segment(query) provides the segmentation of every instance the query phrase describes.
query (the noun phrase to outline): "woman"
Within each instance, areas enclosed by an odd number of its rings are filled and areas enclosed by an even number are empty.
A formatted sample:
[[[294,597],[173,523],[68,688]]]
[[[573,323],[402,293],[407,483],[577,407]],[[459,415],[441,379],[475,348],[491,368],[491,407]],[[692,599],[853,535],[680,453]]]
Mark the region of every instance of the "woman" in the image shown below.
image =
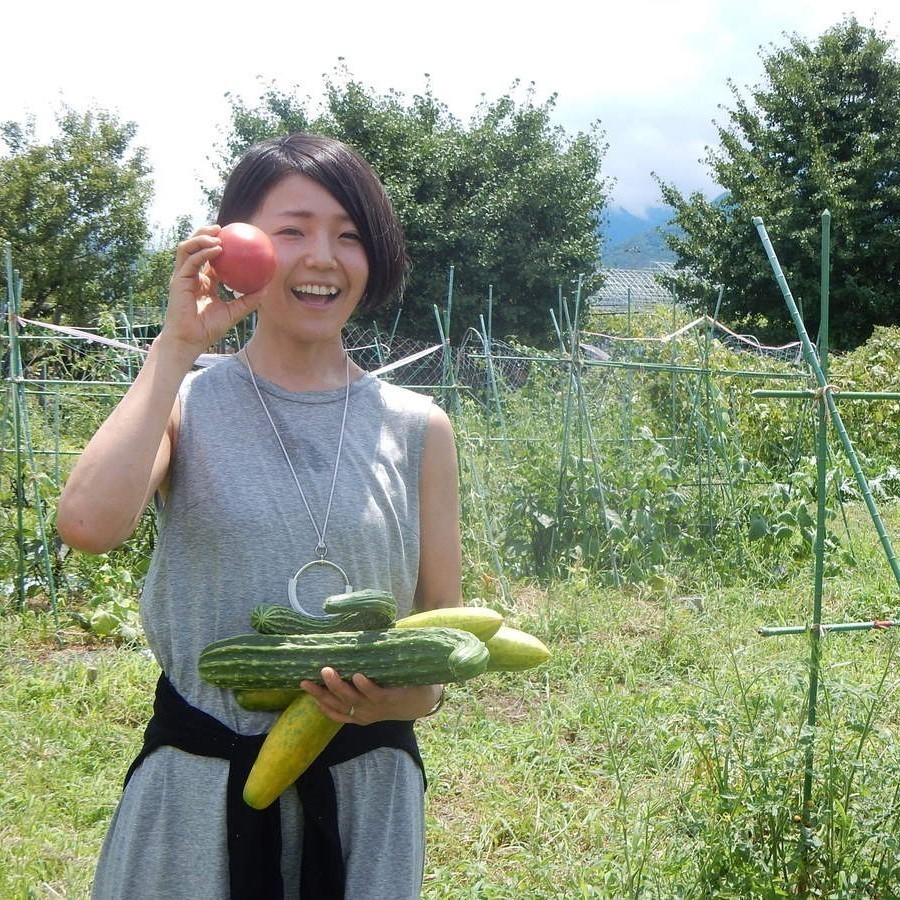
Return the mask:
[[[342,327],[355,312],[375,309],[400,289],[406,263],[402,237],[389,201],[369,166],[343,143],[315,136],[294,135],[264,142],[248,151],[226,184],[217,224],[201,228],[178,246],[164,325],[133,385],[84,450],[60,497],[57,525],[61,538],[74,549],[102,553],[127,539],[152,498],[159,513],[159,539],[140,605],[146,636],[163,672],[150,726],[107,835],[94,882],[95,898],[225,897],[412,898],[420,894],[423,860],[423,774],[410,723],[440,703],[440,685],[382,689],[359,673],[336,673],[323,659],[322,685],[303,682],[325,715],[344,725],[318,769],[283,795],[273,813],[257,813],[234,799],[257,747],[275,716],[241,710],[230,692],[211,687],[197,676],[197,656],[209,641],[248,631],[249,611],[259,602],[295,602],[317,615],[326,596],[351,588],[384,588],[396,596],[400,613],[460,603],[460,551],[457,464],[452,431],[446,415],[420,395],[383,383],[354,365],[342,345]],[[270,235],[278,258],[275,276],[257,293],[222,302],[213,268],[221,248],[220,226],[247,220]],[[257,312],[256,330],[241,352],[201,372],[190,372],[198,356],[253,310]]]

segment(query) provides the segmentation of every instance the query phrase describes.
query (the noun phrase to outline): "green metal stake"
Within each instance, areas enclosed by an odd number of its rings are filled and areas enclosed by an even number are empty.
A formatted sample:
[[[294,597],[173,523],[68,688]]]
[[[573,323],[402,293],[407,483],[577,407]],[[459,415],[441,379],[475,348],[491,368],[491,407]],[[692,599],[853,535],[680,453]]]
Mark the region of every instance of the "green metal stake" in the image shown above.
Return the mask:
[[[392,342],[396,334],[403,308],[402,302],[398,304],[397,311],[388,336],[388,341]]]
[[[53,396],[53,408],[54,466],[54,483],[58,489],[62,484],[60,464],[61,440],[60,428],[61,420],[61,416],[59,392],[54,391]]]
[[[632,402],[634,371],[628,368],[624,381],[625,397],[622,405],[623,427],[623,433],[625,440],[625,463],[627,470],[631,475],[633,466],[632,443],[633,434],[632,427],[632,421],[633,417]],[[631,286],[627,290],[627,309],[626,334],[629,340],[625,345],[626,358],[629,362],[631,358],[631,347],[630,340],[633,336],[632,319],[632,295]]]
[[[848,399],[853,400],[900,400],[900,392],[871,392],[841,391],[833,389],[836,398],[842,400]],[[820,393],[815,390],[800,391],[778,390],[769,390],[759,389],[751,392],[751,396],[765,398],[794,398],[805,395],[811,399],[817,399]]]
[[[47,531],[44,505],[37,479],[37,468],[34,449],[31,438],[31,430],[27,405],[24,400],[21,408],[25,451],[27,452],[34,494],[34,507],[37,520],[37,529],[40,540],[45,577],[55,624],[59,626],[58,605],[55,583],[50,555],[50,546]]]
[[[27,453],[34,484],[34,506],[37,519],[37,527],[42,549],[44,566],[55,624],[59,624],[57,599],[50,557],[49,543],[46,531],[43,504],[36,476],[37,468],[31,443],[24,375],[18,329],[18,314],[21,304],[22,280],[12,265],[11,247],[6,246],[6,270],[8,297],[8,335],[10,347],[9,365],[15,440],[17,516],[17,572],[16,585],[17,605],[20,610],[24,609],[26,598],[25,582],[26,576],[26,557],[24,541],[25,477],[25,454]]]
[[[435,304],[433,308],[442,347],[442,389],[448,398],[448,408],[455,412],[459,412],[459,400],[453,375],[452,354],[439,309]]]
[[[812,622],[818,627],[822,620],[822,599],[823,593],[826,519],[827,461],[827,415],[824,403],[817,403],[816,455],[817,463],[817,511],[814,556],[814,594]],[[810,630],[810,666],[807,723],[809,731],[805,752],[802,817],[804,826],[811,827],[810,814],[812,807],[812,789],[814,774],[814,736],[817,723],[817,702],[819,682],[821,653],[821,628],[815,627]],[[829,285],[830,253],[830,213],[826,210],[822,217],[819,351],[818,355],[819,369],[823,379],[827,385],[828,357]]]
[[[25,600],[24,495],[24,463],[22,451],[22,405],[24,401],[23,392],[21,355],[18,340],[18,300],[21,288],[18,273],[13,269],[11,247],[6,245],[5,263],[7,286],[7,304],[9,351],[9,382],[11,387],[13,430],[15,442],[15,457],[17,513],[17,570],[16,585],[17,609],[24,609]]]
[[[814,349],[760,217],[753,220],[801,341],[804,357],[815,375],[818,389],[815,393],[817,404],[817,513],[815,547],[815,570],[813,620],[810,625],[759,629],[762,635],[788,634],[809,632],[811,646],[802,814],[804,845],[808,850],[811,846],[811,831],[812,789],[814,774],[814,738],[817,719],[817,700],[819,684],[822,636],[829,630],[846,631],[893,626],[893,622],[846,623],[830,626],[822,625],[822,604],[824,573],[824,556],[828,449],[827,436],[828,415],[830,415],[884,549],[896,581],[900,585],[900,568],[854,449],[838,412],[833,390],[828,381],[828,337],[829,315],[828,305],[830,258],[830,214],[827,210],[822,214],[821,315],[818,355]],[[797,392],[791,396],[803,396],[805,392]]]
[[[555,331],[560,348],[560,352],[564,354],[565,352],[565,347],[560,321],[552,307],[549,311],[551,320]],[[542,357],[524,357],[531,361],[543,361]]]
[[[828,383],[779,263],[761,218],[754,217],[753,222],[757,230],[796,329],[800,338],[804,357],[814,374],[818,385],[816,398],[827,405],[829,415],[834,426],[878,535],[896,582],[900,586],[900,566],[855,451],[841,419],[832,388]]]
[[[379,368],[385,365],[385,354],[384,345],[381,338],[381,334],[376,323],[373,323],[375,350]]]
[[[499,392],[498,383],[492,355],[488,328],[485,323],[484,316],[479,317],[481,329],[479,333],[482,342],[488,380],[488,385],[490,396],[497,413],[500,424],[501,434],[504,441],[508,440],[508,435],[505,418]]]
[[[486,331],[488,344],[492,346],[492,328],[493,306],[493,285],[491,284],[488,289],[487,310],[487,327]]]
[[[454,267],[452,264],[449,268],[448,280],[447,297],[444,324],[444,331],[447,341],[449,341],[451,332],[451,317],[454,282]]]
[[[897,626],[900,622],[893,620],[873,620],[871,621],[845,622],[832,624],[777,626],[765,626],[758,629],[759,633],[764,636],[773,636],[794,635],[817,632],[822,636],[832,632],[839,632],[877,630],[883,630]]]
[[[562,332],[563,312],[565,305],[563,297],[562,286],[558,285],[558,309],[555,313],[551,306],[549,310],[550,317],[554,327],[559,347],[560,354],[565,355],[567,351]]]

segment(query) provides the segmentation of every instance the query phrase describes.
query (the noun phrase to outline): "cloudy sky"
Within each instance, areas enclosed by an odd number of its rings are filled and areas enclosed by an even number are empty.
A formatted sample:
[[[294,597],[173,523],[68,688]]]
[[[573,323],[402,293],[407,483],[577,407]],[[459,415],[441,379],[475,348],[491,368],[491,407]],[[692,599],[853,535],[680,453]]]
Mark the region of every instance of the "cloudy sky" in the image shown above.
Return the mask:
[[[9,0],[3,15],[4,39],[0,59],[0,121],[36,115],[39,129],[50,130],[59,106],[106,108],[138,124],[137,142],[147,148],[156,186],[155,221],[167,228],[180,213],[202,216],[200,184],[211,179],[207,158],[228,124],[227,91],[251,102],[258,98],[262,82],[317,98],[326,75],[343,59],[352,76],[380,93],[392,89],[410,95],[425,89],[427,72],[435,96],[465,120],[483,95],[492,100],[520,81],[519,95],[532,82],[537,100],[557,94],[557,121],[572,133],[600,121],[609,145],[603,172],[615,179],[612,202],[637,214],[660,201],[652,171],[683,189],[717,193],[701,161],[706,146],[715,143],[714,119],[721,118],[720,105],[730,105],[729,78],[743,88],[761,80],[760,48],[782,45],[788,33],[812,39],[850,13],[900,42],[900,17],[871,0],[684,0],[633,0],[612,5],[601,0],[557,0],[535,4],[497,0],[455,0],[451,3],[403,0],[339,0],[333,3],[188,3],[182,0],[133,5],[103,0]]]

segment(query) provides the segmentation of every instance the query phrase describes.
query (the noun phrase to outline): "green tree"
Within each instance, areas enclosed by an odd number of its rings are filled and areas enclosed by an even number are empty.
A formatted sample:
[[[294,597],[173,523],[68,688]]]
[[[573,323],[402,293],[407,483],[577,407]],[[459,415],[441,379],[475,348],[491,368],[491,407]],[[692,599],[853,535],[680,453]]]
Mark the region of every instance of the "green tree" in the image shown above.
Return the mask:
[[[188,237],[194,229],[191,217],[185,214],[178,217],[172,227],[152,237],[135,263],[130,276],[129,303],[136,317],[133,324],[142,326],[142,336],[151,337],[156,335],[163,321],[168,300],[168,288],[174,265],[178,243]]]
[[[832,215],[831,329],[833,346],[847,348],[865,341],[875,325],[900,322],[900,68],[891,39],[851,18],[827,30],[812,44],[792,35],[786,46],[762,55],[765,79],[744,98],[732,82],[735,104],[718,130],[720,147],[708,150],[706,161],[725,194],[713,202],[696,193],[685,199],[671,184],[660,183],[664,199],[675,209],[674,223],[679,229],[667,239],[678,257],[678,287],[682,295],[698,304],[709,303],[713,285],[724,286],[722,315],[741,327],[773,339],[797,338],[752,222],[753,216],[762,216],[795,298],[801,303],[808,330],[815,335],[819,318],[821,215],[826,208]]]
[[[83,325],[91,323],[102,310],[121,301],[132,283],[133,272],[148,240],[147,209],[153,194],[143,148],[130,148],[137,127],[103,111],[78,112],[64,107],[57,117],[58,134],[46,144],[37,142],[33,121],[2,123],[0,136],[7,149],[0,157],[0,243],[10,243],[15,265],[23,278],[23,315]]]
[[[405,231],[412,264],[397,325],[399,333],[433,339],[437,335],[433,306],[445,307],[450,266],[454,267],[451,331],[455,339],[485,311],[489,290],[493,299],[492,332],[540,342],[550,331],[549,309],[556,306],[560,286],[568,294],[579,274],[593,278],[599,256],[598,219],[606,199],[607,184],[599,172],[605,149],[598,126],[572,137],[552,122],[555,96],[539,104],[530,91],[519,104],[509,95],[481,103],[467,126],[458,121],[429,89],[408,99],[395,91],[377,95],[341,71],[325,81],[324,104],[314,113],[308,98],[269,86],[254,108],[233,97],[231,132],[220,149],[222,176],[248,146],[265,137],[297,131],[312,131],[336,137],[353,146],[370,162],[387,187]],[[391,327],[396,309],[383,312],[379,324]],[[214,208],[220,187],[208,191]]]

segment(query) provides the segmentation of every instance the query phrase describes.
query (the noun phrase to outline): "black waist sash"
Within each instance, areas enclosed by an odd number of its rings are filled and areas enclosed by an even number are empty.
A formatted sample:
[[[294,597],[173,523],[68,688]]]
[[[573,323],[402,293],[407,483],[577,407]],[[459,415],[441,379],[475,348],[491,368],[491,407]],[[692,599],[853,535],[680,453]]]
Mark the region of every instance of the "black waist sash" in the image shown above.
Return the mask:
[[[239,735],[210,715],[186,703],[162,672],[157,683],[152,717],[145,730],[143,748],[126,773],[125,786],[143,759],[160,746],[169,745],[196,755],[230,760],[227,787],[227,838],[231,900],[283,900],[281,865],[281,820],[278,800],[262,811],[251,808],[242,799],[244,785],[266,734]],[[345,874],[338,826],[335,791],[329,767],[380,747],[392,747],[408,752],[426,776],[411,721],[387,721],[365,726],[345,725],[296,783],[304,816],[300,896],[312,900],[343,900]]]

